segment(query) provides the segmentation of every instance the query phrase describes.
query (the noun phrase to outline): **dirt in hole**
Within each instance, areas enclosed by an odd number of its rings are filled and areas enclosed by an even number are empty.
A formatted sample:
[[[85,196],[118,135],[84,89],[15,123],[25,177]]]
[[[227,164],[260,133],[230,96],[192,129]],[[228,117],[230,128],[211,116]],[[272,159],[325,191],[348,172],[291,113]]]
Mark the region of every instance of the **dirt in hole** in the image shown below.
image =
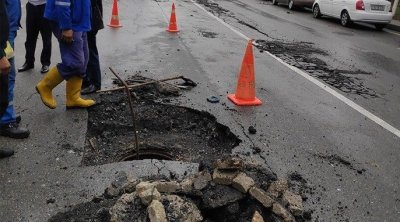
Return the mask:
[[[203,37],[208,38],[216,38],[216,37],[218,34],[214,32],[206,31],[200,31],[200,33]]]
[[[174,160],[179,160],[193,162],[201,162],[208,166],[218,157],[231,154],[231,150],[241,142],[230,130],[228,127],[218,123],[215,117],[209,113],[175,105],[164,104],[154,100],[158,97],[156,90],[142,91],[136,91],[136,97],[139,99],[135,101],[134,108],[137,114],[137,127],[140,149],[147,150],[161,150],[171,155]],[[125,157],[133,155],[136,150],[135,146],[132,115],[128,106],[127,97],[123,92],[115,92],[113,93],[100,95],[100,104],[89,109],[88,128],[86,139],[85,150],[83,161],[83,165],[98,165],[120,161]]]

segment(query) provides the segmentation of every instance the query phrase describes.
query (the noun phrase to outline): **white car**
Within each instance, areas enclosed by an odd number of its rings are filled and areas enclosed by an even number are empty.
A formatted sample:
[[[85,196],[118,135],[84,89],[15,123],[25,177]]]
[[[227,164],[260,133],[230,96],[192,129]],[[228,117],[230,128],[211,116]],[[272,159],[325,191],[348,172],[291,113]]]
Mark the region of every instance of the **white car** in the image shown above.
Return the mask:
[[[313,7],[313,14],[315,18],[319,18],[323,15],[334,17],[340,19],[343,26],[349,26],[353,22],[363,22],[367,23],[374,24],[377,30],[381,30],[387,24],[391,22],[393,16],[391,8],[391,3],[386,0],[315,0]]]

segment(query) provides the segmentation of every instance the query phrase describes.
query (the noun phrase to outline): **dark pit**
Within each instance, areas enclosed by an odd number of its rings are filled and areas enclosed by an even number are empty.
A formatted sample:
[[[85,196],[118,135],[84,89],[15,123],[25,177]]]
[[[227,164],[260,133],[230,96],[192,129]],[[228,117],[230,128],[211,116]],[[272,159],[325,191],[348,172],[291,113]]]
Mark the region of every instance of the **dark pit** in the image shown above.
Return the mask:
[[[139,159],[151,159],[174,160],[203,163],[209,166],[216,158],[231,154],[231,150],[241,142],[227,127],[217,122],[216,118],[208,112],[200,111],[185,107],[167,104],[154,100],[155,96],[149,97],[148,94],[157,95],[150,90],[142,94],[137,93],[134,105],[134,109],[137,114],[137,126],[139,150]],[[115,92],[107,94],[100,94],[100,104],[88,110],[89,114],[83,165],[100,165],[115,162],[133,160],[137,158],[132,116],[128,106],[127,97],[123,92]]]
[[[167,160],[173,160],[174,158],[175,157],[167,152],[169,151],[166,151],[158,149],[144,149],[138,151],[140,152],[134,151],[132,153],[128,154],[119,161],[123,161],[140,160],[148,159]]]

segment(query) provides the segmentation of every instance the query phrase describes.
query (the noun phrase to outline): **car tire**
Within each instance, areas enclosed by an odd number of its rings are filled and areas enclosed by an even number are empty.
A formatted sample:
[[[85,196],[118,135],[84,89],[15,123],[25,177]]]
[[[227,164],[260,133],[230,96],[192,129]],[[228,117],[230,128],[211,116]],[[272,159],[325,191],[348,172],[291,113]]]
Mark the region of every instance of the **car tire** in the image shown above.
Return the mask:
[[[322,15],[320,11],[319,5],[317,4],[315,4],[313,8],[313,14],[314,18],[320,18]]]
[[[347,10],[343,10],[345,11],[342,11],[340,19],[341,25],[345,27],[349,27],[351,24],[351,19],[349,14]]]
[[[289,0],[288,6],[289,10],[294,10],[295,8],[294,1],[293,0]]]
[[[387,25],[385,24],[375,24],[375,26],[376,30],[380,31]]]
[[[278,0],[272,0],[272,4],[274,5],[278,5]]]

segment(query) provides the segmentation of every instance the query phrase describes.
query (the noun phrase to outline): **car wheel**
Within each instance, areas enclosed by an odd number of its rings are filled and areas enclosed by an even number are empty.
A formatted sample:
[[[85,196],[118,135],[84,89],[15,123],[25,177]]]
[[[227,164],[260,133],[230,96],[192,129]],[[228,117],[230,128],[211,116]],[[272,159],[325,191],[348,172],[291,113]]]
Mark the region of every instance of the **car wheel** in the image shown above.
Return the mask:
[[[347,11],[345,9],[341,14],[341,25],[345,27],[349,27],[351,23],[351,20],[349,15]]]
[[[275,5],[279,4],[278,3],[278,0],[272,0],[272,4]]]
[[[288,8],[291,10],[294,10],[295,8],[293,0],[289,0]]]
[[[376,30],[380,31],[387,25],[385,24],[375,24],[375,26]]]
[[[313,14],[314,18],[320,18],[322,15],[320,11],[319,5],[318,4],[314,4],[316,5],[313,7]]]

